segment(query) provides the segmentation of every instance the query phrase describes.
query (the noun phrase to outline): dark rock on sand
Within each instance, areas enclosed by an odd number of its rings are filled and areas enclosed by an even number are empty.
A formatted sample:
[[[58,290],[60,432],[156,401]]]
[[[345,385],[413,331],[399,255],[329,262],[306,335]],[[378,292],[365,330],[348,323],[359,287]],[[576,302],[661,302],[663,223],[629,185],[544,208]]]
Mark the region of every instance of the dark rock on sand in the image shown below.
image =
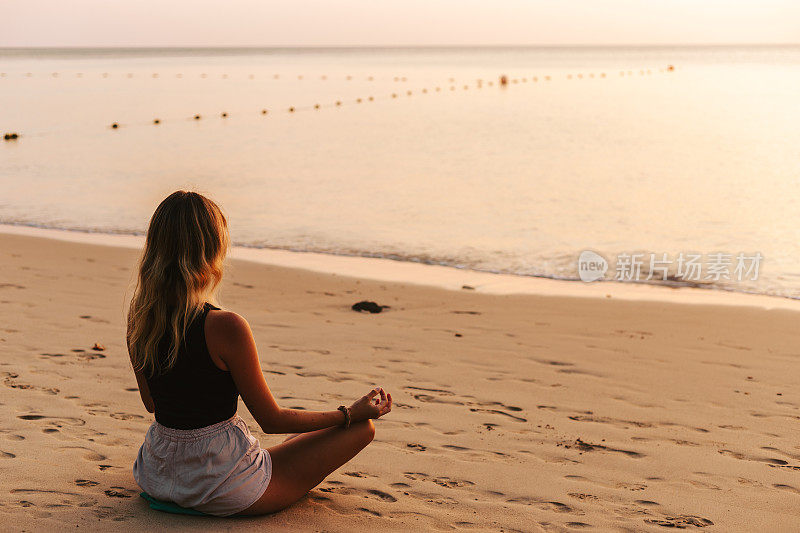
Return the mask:
[[[385,308],[391,307],[387,305],[379,305],[374,302],[370,301],[361,301],[352,305],[352,310],[360,312],[365,311],[372,313],[380,313]]]

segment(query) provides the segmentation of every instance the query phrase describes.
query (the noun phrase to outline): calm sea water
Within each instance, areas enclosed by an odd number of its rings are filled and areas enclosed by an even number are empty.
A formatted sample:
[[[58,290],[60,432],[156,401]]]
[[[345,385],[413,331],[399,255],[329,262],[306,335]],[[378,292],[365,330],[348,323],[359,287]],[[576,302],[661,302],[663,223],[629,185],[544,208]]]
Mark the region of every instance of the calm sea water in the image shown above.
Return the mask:
[[[384,257],[524,275],[576,279],[579,252],[591,249],[610,260],[610,279],[618,254],[744,253],[763,255],[758,280],[703,280],[711,287],[800,298],[800,242],[798,235],[800,184],[800,47],[709,48],[576,48],[225,50],[0,50],[0,133],[19,132],[19,140],[0,143],[0,222],[109,233],[142,233],[157,202],[171,191],[188,187],[210,193],[229,214],[233,241],[241,245]],[[507,88],[497,86],[500,74],[509,77]]]

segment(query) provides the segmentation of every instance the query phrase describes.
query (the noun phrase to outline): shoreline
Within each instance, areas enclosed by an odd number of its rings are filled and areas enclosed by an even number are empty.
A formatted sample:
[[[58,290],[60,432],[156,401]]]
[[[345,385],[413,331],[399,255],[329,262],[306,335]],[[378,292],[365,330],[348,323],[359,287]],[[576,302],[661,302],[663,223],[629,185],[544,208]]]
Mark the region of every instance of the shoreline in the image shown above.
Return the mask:
[[[390,259],[238,246],[231,246],[229,258],[260,264],[299,269],[319,273],[393,283],[407,283],[462,292],[465,285],[473,288],[470,292],[499,295],[527,295],[584,298],[608,298],[629,301],[644,301],[701,305],[743,306],[800,311],[800,300],[785,297],[712,289],[689,287],[672,287],[641,283],[625,283],[613,281],[586,283],[579,281],[486,272],[453,267]],[[44,228],[22,225],[0,224],[0,234],[20,235],[70,242],[141,250],[145,237],[134,235]]]

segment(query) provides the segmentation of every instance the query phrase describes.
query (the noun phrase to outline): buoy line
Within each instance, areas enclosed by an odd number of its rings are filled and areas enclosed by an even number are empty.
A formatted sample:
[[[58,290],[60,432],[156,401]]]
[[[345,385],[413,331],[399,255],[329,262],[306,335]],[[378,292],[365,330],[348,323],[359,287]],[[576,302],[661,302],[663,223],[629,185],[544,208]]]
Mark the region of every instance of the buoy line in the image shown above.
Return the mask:
[[[382,98],[371,95],[367,97],[357,97],[350,101],[339,99],[326,104],[316,103],[311,105],[297,106],[289,106],[281,110],[291,114],[303,111],[318,111],[324,108],[336,108],[348,105],[358,105],[368,102],[397,100],[400,96],[399,92],[393,92]],[[550,82],[555,78],[551,75],[541,75],[509,79],[505,74],[496,78],[498,87],[507,88],[511,85],[517,85],[521,82],[526,83]],[[126,125],[117,121],[110,123],[107,128],[114,130],[136,126],[151,125],[160,125],[165,121],[161,118],[154,118],[144,124],[139,122]],[[622,70],[618,71],[620,77],[629,76],[643,76],[652,74],[654,69],[643,69],[636,70]],[[426,94],[433,92],[442,93],[442,86],[438,85],[431,90],[427,86],[416,91],[411,89],[405,90],[405,96],[410,97],[417,93]],[[589,71],[586,78],[593,79],[605,79],[610,78],[606,72],[595,73]],[[567,80],[584,80],[584,73],[566,73],[563,78]],[[15,132],[4,133],[4,141],[15,141],[21,138],[22,134]],[[263,116],[268,116],[282,109],[262,108],[258,113]],[[672,64],[658,69],[659,73],[672,72],[676,69]],[[455,78],[449,78],[449,89],[452,93],[457,90]],[[483,89],[484,79],[478,78],[473,86],[477,89]],[[204,119],[203,114],[195,114],[187,119],[193,121],[200,121]],[[226,119],[231,115],[226,111],[218,112],[218,118]],[[38,132],[34,137],[46,136],[55,132]],[[494,80],[485,80],[487,87],[494,87]],[[469,84],[463,84],[461,88],[466,91],[473,87]],[[174,119],[169,122],[175,122],[182,119]],[[186,116],[183,120],[187,120]]]

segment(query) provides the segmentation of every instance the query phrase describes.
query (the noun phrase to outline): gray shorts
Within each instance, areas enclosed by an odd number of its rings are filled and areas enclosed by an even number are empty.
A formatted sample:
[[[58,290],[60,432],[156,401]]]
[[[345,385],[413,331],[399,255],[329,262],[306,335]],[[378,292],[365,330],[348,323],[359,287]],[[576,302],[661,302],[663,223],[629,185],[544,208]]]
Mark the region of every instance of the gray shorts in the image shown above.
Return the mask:
[[[236,414],[229,419],[203,428],[187,430],[169,428],[155,421],[150,425],[133,466],[133,476],[140,487],[156,499],[170,501],[179,505],[217,516],[229,516],[247,508],[263,495],[271,479],[272,465],[269,453],[260,447],[259,441],[251,435],[244,420]]]

